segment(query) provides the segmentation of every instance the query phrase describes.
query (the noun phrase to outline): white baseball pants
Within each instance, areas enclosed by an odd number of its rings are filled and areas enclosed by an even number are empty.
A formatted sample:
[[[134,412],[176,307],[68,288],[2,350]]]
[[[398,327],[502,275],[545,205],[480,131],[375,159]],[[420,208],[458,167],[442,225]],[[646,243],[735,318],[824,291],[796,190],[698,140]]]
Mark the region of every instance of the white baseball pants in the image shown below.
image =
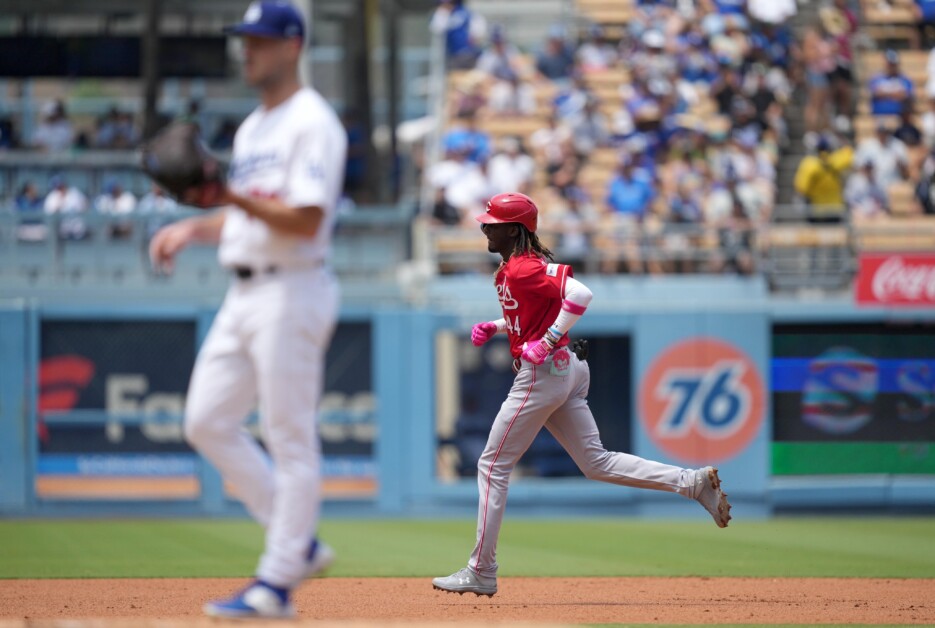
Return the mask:
[[[339,297],[338,283],[326,269],[291,270],[233,282],[196,360],[187,398],[185,428],[187,440],[219,470],[226,483],[232,485],[252,516],[267,530],[265,547],[256,576],[276,586],[293,587],[303,578],[308,547],[316,532],[321,500],[320,444],[315,420],[322,393],[325,355],[337,320]],[[261,434],[271,460],[243,426],[258,400]]]
[[[523,361],[514,383],[493,424],[485,449],[478,462],[479,501],[476,545],[467,564],[478,573],[485,576],[495,576],[497,571],[496,546],[506,505],[509,479],[515,465],[530,446],[541,428],[545,426],[570,455],[587,478],[627,486],[673,492],[690,497],[695,474],[692,470],[643,459],[630,454],[607,451],[601,442],[596,424],[586,399],[590,382],[589,366],[570,352],[570,371],[564,376],[553,375],[551,359],[539,367]]]

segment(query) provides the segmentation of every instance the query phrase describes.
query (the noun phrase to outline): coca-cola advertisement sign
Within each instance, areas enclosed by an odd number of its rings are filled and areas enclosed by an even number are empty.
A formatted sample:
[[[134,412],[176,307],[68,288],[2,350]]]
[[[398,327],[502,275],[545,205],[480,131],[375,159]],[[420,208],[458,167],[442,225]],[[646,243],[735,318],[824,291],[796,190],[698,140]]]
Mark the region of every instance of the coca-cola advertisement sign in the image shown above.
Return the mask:
[[[909,255],[891,254],[866,254],[860,256],[858,276],[855,289],[857,302],[861,304],[881,304],[907,306],[935,306],[935,254],[913,254]]]

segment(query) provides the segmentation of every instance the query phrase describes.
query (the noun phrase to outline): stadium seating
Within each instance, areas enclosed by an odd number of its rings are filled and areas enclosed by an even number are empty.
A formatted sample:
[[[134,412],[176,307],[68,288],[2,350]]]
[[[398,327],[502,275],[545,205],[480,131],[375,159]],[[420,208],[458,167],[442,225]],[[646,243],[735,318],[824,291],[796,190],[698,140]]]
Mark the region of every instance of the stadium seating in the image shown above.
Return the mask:
[[[593,23],[605,26],[620,26],[628,24],[633,16],[634,0],[576,0],[576,8],[581,17]]]
[[[935,249],[935,220],[931,217],[899,217],[901,218],[886,219],[869,224],[856,226],[854,230],[855,247],[859,250],[869,252],[909,251],[930,252]]]
[[[929,50],[907,49],[915,40],[915,21],[911,8],[912,0],[893,0],[889,3],[872,0],[861,0],[861,32],[875,40],[879,49],[858,51],[858,83],[856,114],[853,121],[854,139],[857,143],[874,134],[877,123],[882,121],[893,127],[899,119],[895,116],[875,116],[871,114],[868,82],[885,69],[884,47],[894,46],[900,48],[900,69],[912,82],[917,96],[914,102],[914,122],[919,125],[922,113],[930,109],[924,92],[928,77]],[[851,226],[849,234],[852,249],[855,253],[889,251],[925,251],[935,249],[935,216],[920,215],[914,192],[920,164],[929,150],[924,145],[910,149],[910,180],[895,183],[887,189],[891,211],[891,218],[860,222]]]
[[[912,11],[913,0],[861,0],[860,5],[862,18],[861,31],[873,39],[886,44],[897,44],[901,47],[907,46],[915,40],[915,22]]]
[[[774,289],[810,287],[832,290],[844,288],[850,283],[854,268],[854,262],[850,235],[847,227],[838,225],[822,226],[798,224],[794,225],[770,225],[763,236],[762,256],[760,267]]]

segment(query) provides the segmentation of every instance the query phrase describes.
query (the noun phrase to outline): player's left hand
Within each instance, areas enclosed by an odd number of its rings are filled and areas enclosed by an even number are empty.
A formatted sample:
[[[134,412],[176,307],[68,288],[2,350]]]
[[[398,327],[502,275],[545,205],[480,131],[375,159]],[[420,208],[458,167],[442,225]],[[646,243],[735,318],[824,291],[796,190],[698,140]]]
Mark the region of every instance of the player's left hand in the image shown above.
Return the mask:
[[[531,345],[527,343],[521,355],[521,359],[535,365],[542,365],[548,357],[554,346],[544,338],[539,341]]]

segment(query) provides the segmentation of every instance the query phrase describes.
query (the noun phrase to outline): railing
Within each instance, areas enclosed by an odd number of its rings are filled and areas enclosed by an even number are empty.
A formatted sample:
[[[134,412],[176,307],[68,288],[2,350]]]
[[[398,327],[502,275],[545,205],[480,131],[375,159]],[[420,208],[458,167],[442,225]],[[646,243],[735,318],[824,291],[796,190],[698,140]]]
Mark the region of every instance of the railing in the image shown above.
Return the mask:
[[[859,252],[935,250],[935,217],[921,216],[852,224],[772,223],[753,230],[679,224],[629,224],[611,220],[582,233],[577,242],[562,229],[546,225],[539,232],[543,242],[555,252],[557,258],[584,273],[631,274],[762,273],[774,289],[816,288],[826,290],[843,289],[851,285]],[[176,214],[133,214],[120,217],[93,212],[61,215],[0,211],[0,287],[6,292],[38,286],[88,285],[101,287],[126,285],[138,287],[169,286],[223,288],[229,278],[218,265],[214,247],[192,247],[181,254],[175,276],[168,278],[157,275],[150,267],[147,250],[149,238],[161,224],[195,212],[187,209]],[[409,245],[410,217],[404,208],[359,209],[338,218],[331,263],[343,280],[359,281],[362,299],[372,297],[378,285],[401,287],[407,281],[423,284],[429,275],[414,274],[406,262],[417,258]],[[426,227],[427,243],[436,261],[432,269],[443,274],[492,272],[499,257],[487,251],[486,240],[477,228]]]
[[[901,217],[854,224],[832,221],[832,213],[825,208],[811,217],[815,222],[789,220],[795,210],[779,207],[776,212],[787,217],[785,222],[768,224],[753,228],[728,228],[700,225],[647,223],[635,224],[609,219],[581,232],[574,249],[567,248],[567,233],[560,228],[545,226],[538,231],[541,238],[560,260],[569,262],[588,273],[742,273],[760,272],[778,289],[815,288],[828,290],[841,289],[849,286],[856,268],[856,259],[859,252],[935,250],[935,217]],[[429,231],[438,266],[441,273],[490,272],[499,257],[486,251],[486,239],[474,228],[434,227]]]
[[[159,227],[180,218],[196,214],[195,210],[183,209],[173,213],[112,215],[92,211],[80,213],[47,215],[42,212],[7,211],[0,209],[0,285],[6,293],[34,287],[79,286],[110,287],[123,285],[141,288],[170,285],[195,288],[200,286],[210,290],[222,289],[229,279],[226,272],[218,266],[216,247],[192,246],[181,253],[175,272],[170,278],[153,271],[148,258],[149,240]],[[394,283],[398,265],[411,257],[408,245],[409,217],[403,208],[356,209],[337,218],[330,266],[344,279],[359,279],[369,284]]]
[[[711,227],[681,224],[657,225],[627,224],[606,220],[601,226],[582,230],[572,238],[561,228],[544,226],[537,233],[543,243],[553,251],[558,259],[580,267],[584,272],[618,273],[719,272],[724,265],[731,265],[745,250],[750,259],[744,263],[745,273],[754,271],[757,234],[753,229],[719,229]],[[485,239],[479,231],[457,227],[437,227],[432,230],[432,240],[441,272],[470,271],[485,267],[496,261],[497,255],[487,252]]]
[[[33,183],[41,193],[45,193],[52,175],[62,175],[69,184],[75,186],[87,195],[94,196],[102,191],[107,181],[112,180],[138,195],[146,193],[152,184],[139,167],[139,152],[130,150],[112,151],[91,150],[51,153],[23,150],[0,152],[0,196],[12,197],[27,181]]]

